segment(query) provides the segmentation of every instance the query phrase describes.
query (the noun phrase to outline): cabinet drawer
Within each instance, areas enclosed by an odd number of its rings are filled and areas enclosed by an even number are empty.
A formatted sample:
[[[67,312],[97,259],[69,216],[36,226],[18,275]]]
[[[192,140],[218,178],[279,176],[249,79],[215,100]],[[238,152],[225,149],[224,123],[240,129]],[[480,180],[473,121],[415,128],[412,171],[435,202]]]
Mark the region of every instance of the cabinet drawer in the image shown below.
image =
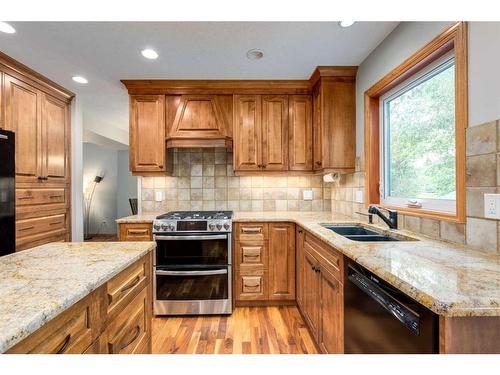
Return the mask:
[[[146,256],[107,282],[106,287],[106,315],[108,321],[118,314],[128,304],[132,297],[136,295],[139,291],[146,287],[150,281],[151,267],[150,256]]]
[[[129,354],[145,352],[145,341],[149,340],[150,336],[150,318],[148,313],[149,305],[147,295],[147,288],[143,288],[139,293],[119,314],[107,327],[100,338],[100,353],[115,354]]]
[[[343,255],[332,247],[328,245],[321,241],[310,233],[306,232],[304,242],[304,246],[309,252],[313,251],[316,253],[315,255],[319,262],[321,267],[325,267],[334,276],[343,283]]]
[[[268,239],[268,223],[236,223],[236,233],[235,235],[237,240],[246,241],[263,241]]]
[[[245,300],[267,300],[267,271],[257,267],[252,269],[239,270],[236,276],[236,291],[237,295],[235,299],[244,301]]]
[[[65,203],[65,188],[52,188],[50,189],[16,189],[16,205],[19,206],[46,204]]]
[[[263,268],[267,268],[268,261],[267,260],[267,243],[264,241],[244,241],[242,242],[238,241],[235,243],[236,261],[236,265],[240,267],[251,266],[259,266]]]
[[[16,238],[21,238],[41,233],[45,233],[65,229],[66,219],[66,214],[61,214],[59,215],[50,216],[16,221]]]
[[[152,241],[152,225],[148,223],[134,223],[132,224],[120,224],[120,241]]]
[[[86,351],[99,333],[98,302],[94,293],[80,301],[69,309],[61,314],[34,333],[8,351],[10,353],[58,354],[80,354]]]

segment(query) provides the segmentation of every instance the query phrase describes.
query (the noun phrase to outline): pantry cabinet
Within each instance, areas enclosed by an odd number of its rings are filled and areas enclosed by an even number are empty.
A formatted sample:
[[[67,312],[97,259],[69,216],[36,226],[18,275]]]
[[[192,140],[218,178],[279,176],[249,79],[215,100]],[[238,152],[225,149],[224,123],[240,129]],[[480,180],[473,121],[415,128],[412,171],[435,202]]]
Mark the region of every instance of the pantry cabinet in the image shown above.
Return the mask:
[[[70,178],[71,140],[70,107],[73,94],[9,57],[0,53],[0,127],[15,133],[16,185],[16,251],[22,250],[50,242],[71,240],[70,202],[71,194]]]

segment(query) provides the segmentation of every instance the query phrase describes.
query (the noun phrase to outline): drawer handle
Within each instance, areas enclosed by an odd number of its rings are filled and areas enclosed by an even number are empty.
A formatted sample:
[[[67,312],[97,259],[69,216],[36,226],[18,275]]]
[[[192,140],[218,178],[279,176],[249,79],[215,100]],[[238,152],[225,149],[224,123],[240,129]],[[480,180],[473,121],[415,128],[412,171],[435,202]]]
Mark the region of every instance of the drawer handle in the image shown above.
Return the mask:
[[[129,284],[123,287],[120,291],[120,293],[123,293],[127,291],[132,288],[138,284],[140,280],[140,276],[136,276],[134,280]]]
[[[71,338],[71,334],[68,334],[65,338],[61,346],[57,351],[56,354],[61,354],[65,352],[70,342]]]
[[[62,223],[60,220],[59,222],[54,222],[48,224],[50,225],[55,225],[62,224]]]
[[[34,226],[28,226],[30,227],[19,228],[18,231],[24,231],[34,229]]]
[[[244,257],[249,258],[256,258],[260,257],[260,254],[255,254],[251,255],[247,254],[244,254]]]
[[[17,198],[20,200],[25,200],[32,199],[35,197],[31,196],[25,196]]]
[[[61,198],[64,196],[62,195],[50,195],[49,198]]]
[[[137,324],[134,328],[134,334],[131,339],[127,343],[120,347],[120,350],[122,350],[129,346],[131,344],[137,339],[139,335],[141,330],[139,326]]]
[[[148,234],[148,230],[147,229],[141,230],[133,230],[129,229],[128,232],[129,234],[136,235],[143,235]]]
[[[260,284],[251,285],[247,284],[244,284],[244,287],[247,288],[256,288],[260,287]]]
[[[263,228],[242,228],[242,233],[261,233],[262,229]]]

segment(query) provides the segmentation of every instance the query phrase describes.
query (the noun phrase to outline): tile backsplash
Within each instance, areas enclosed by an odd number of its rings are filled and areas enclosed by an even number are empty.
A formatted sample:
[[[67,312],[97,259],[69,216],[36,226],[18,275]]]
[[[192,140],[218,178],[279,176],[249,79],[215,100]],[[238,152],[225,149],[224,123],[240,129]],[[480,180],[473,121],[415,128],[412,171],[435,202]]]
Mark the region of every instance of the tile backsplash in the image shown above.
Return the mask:
[[[142,195],[141,200],[142,212],[180,210],[221,210],[250,211],[331,211],[331,194],[330,185],[323,182],[322,176],[309,175],[293,176],[235,176],[233,172],[232,153],[223,148],[210,148],[206,149],[174,149],[174,172],[172,177],[141,177],[141,184]],[[303,190],[313,190],[313,200],[302,200],[302,194]],[[162,192],[163,200],[159,202],[155,200],[156,192]]]
[[[466,224],[461,224],[406,215],[399,215],[399,227],[434,238],[471,246],[485,251],[500,253],[500,221],[484,218],[484,193],[500,193],[500,136],[500,120],[476,126],[469,127],[466,132]],[[332,185],[332,211],[341,213],[357,219],[365,220],[364,216],[359,216],[356,211],[366,212],[363,203],[356,202],[355,195],[357,190],[364,190],[364,165],[357,159],[356,173],[344,175],[338,185]],[[375,215],[374,219],[379,220]]]

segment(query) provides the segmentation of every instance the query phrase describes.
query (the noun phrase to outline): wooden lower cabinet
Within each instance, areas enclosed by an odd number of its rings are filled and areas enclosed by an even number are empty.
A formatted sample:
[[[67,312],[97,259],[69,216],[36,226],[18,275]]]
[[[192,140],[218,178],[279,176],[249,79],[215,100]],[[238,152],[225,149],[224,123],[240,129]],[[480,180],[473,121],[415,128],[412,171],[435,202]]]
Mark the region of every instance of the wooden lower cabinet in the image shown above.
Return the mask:
[[[152,224],[148,223],[119,223],[118,233],[119,241],[152,241],[153,237],[152,232]]]
[[[234,247],[234,267],[235,271],[234,284],[236,305],[291,303],[295,302],[295,225],[291,223],[235,223],[233,232],[235,236]]]
[[[343,256],[338,252],[298,226],[297,231],[297,298],[299,308],[311,333],[322,352],[327,353],[343,353],[343,273]]]
[[[152,254],[149,253],[96,290],[51,320],[35,332],[7,351],[7,353],[60,354],[89,354],[140,353],[144,354],[151,353],[152,288]]]

